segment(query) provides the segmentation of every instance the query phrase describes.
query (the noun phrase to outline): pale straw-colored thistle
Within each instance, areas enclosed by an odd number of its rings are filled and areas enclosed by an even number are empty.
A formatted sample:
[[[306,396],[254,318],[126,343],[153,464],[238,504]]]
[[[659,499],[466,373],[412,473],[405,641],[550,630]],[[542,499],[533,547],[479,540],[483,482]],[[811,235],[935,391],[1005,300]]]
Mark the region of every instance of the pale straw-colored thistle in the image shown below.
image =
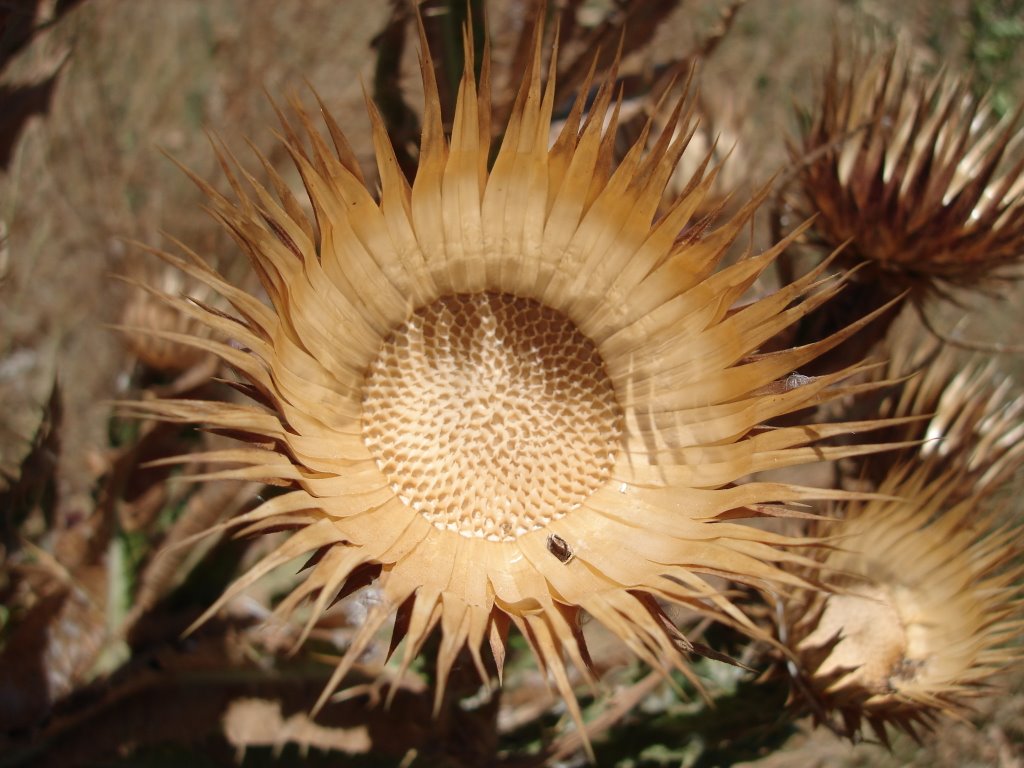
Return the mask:
[[[843,504],[833,510],[841,519],[838,524],[816,523],[814,535],[834,535],[834,548],[818,552],[822,567],[818,572],[836,592],[796,589],[778,603],[778,636],[792,652],[787,665],[794,684],[794,701],[841,734],[856,740],[866,725],[885,744],[890,726],[918,736],[945,716],[964,717],[972,704],[1022,653],[1016,638],[1021,629],[1021,529],[1005,522],[1007,510],[992,500],[1024,462],[1020,418],[1024,402],[997,376],[992,363],[962,365],[948,347],[936,354],[937,343],[926,339],[914,348],[899,347],[888,370],[891,376],[903,375],[925,362],[927,367],[902,382],[897,393],[881,404],[882,414],[920,417],[895,427],[890,439],[914,442],[888,463],[869,456],[863,477],[881,496]]]
[[[470,48],[449,138],[443,131],[431,60],[421,53],[425,103],[418,171],[411,186],[399,172],[381,117],[368,102],[381,191],[374,197],[341,129],[325,111],[330,147],[300,108],[284,125],[285,143],[307,189],[312,219],[268,165],[272,192],[225,160],[236,199],[231,201],[200,180],[213,212],[250,258],[270,304],[226,282],[197,255],[163,257],[216,291],[234,308],[228,315],[171,295],[166,302],[214,329],[217,338],[158,333],[213,352],[234,369],[257,402],[152,401],[136,406],[144,414],[245,434],[252,442],[201,457],[227,466],[200,479],[249,478],[286,486],[286,491],[220,526],[244,535],[292,528],[285,542],[231,586],[207,616],[269,571],[299,556],[316,554],[303,582],[276,609],[284,617],[308,599],[313,603],[307,631],[342,590],[371,580],[379,594],[325,690],[321,705],[394,615],[399,664],[405,670],[437,631],[437,702],[457,656],[466,648],[484,681],[501,672],[511,628],[521,633],[579,725],[582,721],[570,669],[594,683],[580,618],[586,612],[654,668],[690,674],[686,658],[693,648],[663,606],[675,603],[757,634],[758,630],[706,576],[724,576],[747,584],[800,583],[782,566],[810,561],[786,546],[805,543],[736,522],[810,498],[843,496],[838,492],[747,480],[750,473],[863,452],[870,448],[820,445],[822,439],[870,428],[875,423],[761,427],[767,421],[844,394],[850,371],[785,386],[789,374],[861,326],[805,347],[758,355],[758,347],[840,290],[816,271],[766,297],[738,305],[785,244],[716,271],[719,259],[749,221],[764,192],[715,231],[687,234],[687,227],[715,177],[704,166],[658,219],[662,193],[687,143],[686,115],[677,110],[649,152],[645,135],[616,167],[611,161],[617,108],[609,78],[584,116],[589,80],[553,145],[548,139],[553,107],[552,74],[544,82],[539,40],[492,165],[487,56],[478,86]]]
[[[781,635],[795,657],[790,663],[798,701],[840,734],[856,740],[866,725],[885,744],[890,726],[919,737],[922,730],[933,729],[942,716],[963,717],[1008,666],[1021,660],[1021,649],[1013,643],[1024,625],[1020,619],[1020,551],[1013,543],[1020,533],[979,512],[978,496],[956,499],[957,479],[952,473],[930,478],[929,466],[907,464],[892,471],[879,490],[897,498],[848,504],[844,521],[832,529],[838,544],[823,560],[824,567],[838,575],[830,582],[836,594],[796,589],[785,603],[785,628]]]
[[[885,435],[895,442],[916,442],[913,459],[928,463],[934,475],[946,471],[954,476],[959,496],[985,495],[1009,482],[1024,462],[1024,394],[1019,393],[1011,376],[997,357],[983,359],[966,356],[903,324],[894,336],[906,335],[889,351],[890,359],[883,375],[890,380],[902,380],[901,384],[878,404],[862,402],[875,408],[873,416],[911,418]],[[877,486],[891,469],[893,462],[890,453],[865,458],[866,472]]]
[[[154,331],[188,335],[209,336],[210,328],[191,316],[182,313],[159,298],[159,294],[171,295],[184,293],[186,282],[181,271],[160,263],[159,267],[139,264],[127,280],[132,286],[145,286],[147,290],[133,290],[122,307],[120,320],[125,329],[123,337],[129,350],[142,364],[159,372],[180,373],[213,358],[210,352],[189,343],[152,333]],[[206,284],[192,285],[189,295],[198,300],[204,299],[210,292]]]

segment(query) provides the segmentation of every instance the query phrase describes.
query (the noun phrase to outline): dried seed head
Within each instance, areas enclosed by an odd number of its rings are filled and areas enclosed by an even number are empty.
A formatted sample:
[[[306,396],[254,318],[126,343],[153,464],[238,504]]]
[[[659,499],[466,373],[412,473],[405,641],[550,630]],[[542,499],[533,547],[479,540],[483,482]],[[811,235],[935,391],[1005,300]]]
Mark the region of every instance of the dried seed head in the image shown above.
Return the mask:
[[[150,290],[135,289],[129,296],[122,310],[120,322],[124,329],[123,338],[132,353],[145,365],[158,371],[182,373],[210,358],[210,353],[191,344],[175,340],[173,334],[185,334],[203,337],[210,336],[206,326],[194,318],[182,313],[154,294],[154,290],[166,294],[181,294],[186,285],[181,272],[165,264],[157,268],[140,268],[134,278],[139,284],[148,286]],[[198,284],[191,286],[195,297],[203,297],[211,293],[205,285]]]
[[[783,603],[780,633],[792,654],[797,702],[839,733],[855,740],[866,723],[884,744],[890,725],[918,737],[920,728],[931,729],[941,715],[962,715],[988,682],[1021,657],[1020,649],[1006,644],[1019,630],[1019,549],[1013,542],[1021,533],[996,524],[993,515],[979,514],[979,497],[956,499],[957,479],[952,473],[936,477],[927,464],[896,467],[879,490],[893,498],[846,505],[845,518],[834,530],[837,547],[823,558],[824,570],[832,573],[833,594],[815,590],[796,589]]]
[[[878,373],[878,379],[894,383],[879,391],[876,398],[863,398],[857,409],[879,416],[912,419],[885,432],[893,442],[913,442],[895,461],[893,455],[870,457],[857,470],[878,488],[898,461],[925,462],[934,476],[949,474],[955,499],[987,496],[1004,484],[1024,462],[1024,397],[996,358],[981,359],[949,348],[910,323],[899,324],[889,348],[890,362]]]
[[[736,521],[764,506],[831,496],[829,491],[747,480],[757,471],[875,450],[817,444],[828,437],[878,427],[872,422],[758,429],[765,421],[840,396],[848,370],[788,388],[779,381],[858,330],[859,324],[813,344],[760,356],[759,347],[836,293],[838,285],[820,285],[820,269],[742,308],[732,308],[786,244],[714,271],[767,192],[762,192],[716,230],[680,238],[708,191],[700,176],[664,211],[662,193],[687,144],[678,109],[649,150],[638,144],[613,168],[613,80],[603,83],[583,120],[588,82],[553,145],[548,140],[555,91],[551,74],[542,88],[540,38],[492,167],[489,163],[489,88],[476,86],[470,45],[450,139],[443,134],[432,64],[423,51],[425,118],[418,170],[411,188],[400,173],[380,117],[369,104],[381,184],[380,200],[372,198],[344,135],[325,111],[332,150],[300,107],[283,123],[288,149],[302,176],[315,215],[311,221],[277,175],[270,178],[279,200],[257,183],[247,192],[225,159],[238,200],[228,200],[198,178],[214,212],[247,252],[270,302],[269,307],[196,261],[165,257],[230,301],[233,317],[168,296],[170,305],[201,318],[222,340],[192,339],[195,347],[214,350],[246,380],[262,405],[152,400],[134,407],[139,413],[257,436],[265,446],[207,453],[204,459],[233,465],[202,478],[259,477],[291,488],[222,526],[251,534],[284,527],[295,529],[282,546],[232,585],[208,616],[270,569],[304,553],[317,553],[302,583],[276,609],[284,617],[306,599],[314,601],[309,627],[336,596],[372,580],[381,599],[371,606],[322,698],[321,705],[397,609],[393,649],[404,639],[402,670],[414,661],[432,631],[440,631],[437,704],[457,654],[468,648],[482,679],[501,671],[510,624],[518,628],[582,726],[567,666],[593,677],[578,617],[585,610],[656,669],[691,674],[685,657],[694,649],[669,620],[662,602],[677,603],[759,635],[759,631],[705,576],[724,575],[752,585],[796,581],[780,566],[811,561],[783,547],[793,541]]]
[[[622,413],[598,350],[567,318],[537,302],[503,294],[480,293],[445,296],[418,311],[388,338],[368,371],[363,402],[363,440],[396,494],[438,528],[493,541],[511,541],[563,517],[609,481],[621,440]]]
[[[814,112],[804,118],[804,132],[792,155],[798,167],[798,192],[791,203],[800,217],[819,213],[811,231],[812,238],[828,252],[849,240],[853,241],[842,257],[851,265],[864,261],[870,266],[857,277],[888,297],[910,290],[914,299],[945,295],[950,288],[975,288],[1007,277],[1007,268],[1019,266],[1024,256],[1024,155],[1019,111],[998,120],[986,100],[973,98],[967,81],[944,73],[929,78],[919,74],[907,50],[897,48],[865,55],[837,49],[825,79],[821,99]]]
[[[941,714],[961,715],[988,680],[1020,657],[1020,651],[1004,645],[1019,625],[1019,532],[998,524],[998,513],[982,509],[1024,462],[1020,420],[1024,400],[1013,396],[1007,380],[998,379],[994,362],[965,364],[959,354],[904,324],[888,365],[877,377],[891,383],[878,399],[867,398],[858,405],[896,419],[885,437],[908,445],[902,451],[865,457],[859,479],[880,495],[873,500],[848,502],[833,509],[839,524],[816,523],[810,533],[834,538],[834,550],[819,553],[823,572],[836,593],[797,589],[782,603],[777,633],[793,654],[796,700],[839,733],[855,739],[866,722],[884,743],[888,725],[916,734],[920,726],[931,728]]]

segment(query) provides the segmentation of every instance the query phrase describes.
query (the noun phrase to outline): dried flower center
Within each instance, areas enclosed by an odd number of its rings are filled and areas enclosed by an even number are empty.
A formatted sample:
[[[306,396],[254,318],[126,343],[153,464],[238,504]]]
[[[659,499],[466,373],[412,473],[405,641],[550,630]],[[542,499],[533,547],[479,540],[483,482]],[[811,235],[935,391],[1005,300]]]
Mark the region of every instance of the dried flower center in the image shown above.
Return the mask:
[[[363,405],[363,439],[397,495],[437,527],[495,541],[510,541],[568,513],[608,480],[620,443],[622,415],[598,349],[564,315],[535,301],[506,294],[480,293],[448,295],[421,309],[386,339],[366,376]]]
[[[813,636],[807,639],[817,646],[839,637],[838,641],[818,671],[822,676],[841,670],[848,670],[846,681],[855,682],[876,693],[883,693],[900,688],[903,683],[918,676],[928,657],[921,637],[922,627],[919,620],[908,618],[920,613],[912,594],[905,589],[877,586],[860,586],[855,593],[831,595]]]

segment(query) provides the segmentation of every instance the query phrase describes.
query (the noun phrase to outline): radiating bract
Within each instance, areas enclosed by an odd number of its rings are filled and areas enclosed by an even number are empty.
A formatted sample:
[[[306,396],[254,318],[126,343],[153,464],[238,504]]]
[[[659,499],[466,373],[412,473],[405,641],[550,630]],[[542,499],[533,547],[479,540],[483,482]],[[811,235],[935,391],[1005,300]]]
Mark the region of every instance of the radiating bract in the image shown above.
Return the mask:
[[[1020,419],[1024,401],[997,375],[994,362],[963,365],[948,348],[928,337],[897,348],[887,374],[904,379],[875,412],[913,419],[895,426],[887,437],[905,444],[903,451],[865,458],[860,479],[881,496],[835,506],[833,514],[841,519],[835,526],[824,520],[812,525],[812,535],[833,536],[834,549],[819,551],[821,576],[836,594],[798,588],[778,600],[776,634],[792,652],[786,667],[794,681],[795,700],[843,735],[857,739],[865,723],[885,743],[889,725],[918,736],[923,728],[933,728],[942,715],[962,716],[987,684],[1022,657],[1014,638],[1024,625],[1020,619],[1021,529],[1000,521],[1008,515],[992,499],[1024,463]]]

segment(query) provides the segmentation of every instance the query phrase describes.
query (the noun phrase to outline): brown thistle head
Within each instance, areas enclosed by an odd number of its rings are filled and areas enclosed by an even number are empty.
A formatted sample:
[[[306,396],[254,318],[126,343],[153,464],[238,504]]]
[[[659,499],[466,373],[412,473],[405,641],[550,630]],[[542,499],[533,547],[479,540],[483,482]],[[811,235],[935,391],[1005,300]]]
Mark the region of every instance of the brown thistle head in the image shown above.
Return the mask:
[[[818,214],[810,233],[811,240],[828,252],[849,241],[842,258],[850,266],[863,262],[867,265],[855,278],[889,298],[909,290],[912,300],[946,296],[951,289],[988,287],[1008,277],[1008,270],[1019,266],[1024,256],[1024,152],[1020,110],[1001,119],[995,116],[987,100],[973,97],[968,80],[945,73],[925,77],[902,47],[864,53],[837,45],[815,110],[802,116],[802,135],[792,148],[797,190],[789,202],[799,218]]]

